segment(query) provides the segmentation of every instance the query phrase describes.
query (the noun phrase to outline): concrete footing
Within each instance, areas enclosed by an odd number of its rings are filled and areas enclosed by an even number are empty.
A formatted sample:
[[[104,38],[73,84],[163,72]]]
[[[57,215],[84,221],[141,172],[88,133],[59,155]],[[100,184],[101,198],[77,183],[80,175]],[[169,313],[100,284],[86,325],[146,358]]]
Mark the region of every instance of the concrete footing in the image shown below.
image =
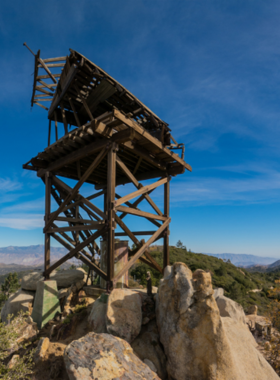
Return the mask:
[[[60,303],[58,297],[57,282],[53,280],[49,280],[45,281],[38,281],[37,287],[33,309],[31,317],[32,317],[34,322],[36,322],[39,329],[40,329],[50,320],[54,318],[56,312],[61,312]]]

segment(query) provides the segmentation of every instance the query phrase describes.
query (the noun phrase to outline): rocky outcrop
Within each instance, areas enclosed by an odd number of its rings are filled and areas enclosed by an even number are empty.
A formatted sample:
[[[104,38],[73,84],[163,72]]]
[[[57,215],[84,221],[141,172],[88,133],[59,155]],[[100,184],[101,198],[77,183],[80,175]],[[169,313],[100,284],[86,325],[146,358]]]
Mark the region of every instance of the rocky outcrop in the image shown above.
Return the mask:
[[[252,305],[248,307],[247,314],[250,315],[257,315],[258,307],[257,305]]]
[[[109,296],[108,300],[106,320],[106,324],[108,333],[121,338],[125,340],[130,343],[137,337],[141,330],[142,319],[142,315],[141,306],[142,306],[141,297],[138,293],[128,289],[114,289]]]
[[[215,299],[218,297],[224,296],[224,289],[222,288],[216,288],[215,290],[214,288],[214,293],[213,295]]]
[[[224,296],[219,296],[216,298],[216,302],[220,312],[221,317],[229,317],[237,321],[238,322],[245,324],[246,323],[244,310],[243,309],[241,305],[234,301]]]
[[[107,297],[104,293],[104,295],[100,296],[93,304],[91,311],[88,317],[88,326],[90,330],[96,333],[107,333],[106,323],[107,303]]]
[[[238,322],[234,319],[226,317],[221,318],[213,293],[210,274],[201,270],[195,271],[193,275],[187,266],[182,263],[175,263],[170,274],[160,284],[156,310],[159,333],[167,359],[167,370],[170,380],[207,380],[211,379],[228,380],[275,380],[279,378],[270,366],[256,349],[251,335],[245,324]]]
[[[66,348],[64,354],[64,360],[66,369],[70,380],[111,380],[115,379],[132,380],[161,380],[156,374],[134,354],[132,348],[126,341],[108,334],[96,334],[91,332],[80,339],[72,342]]]
[[[166,357],[160,342],[158,330],[155,318],[145,326],[142,326],[141,332],[137,338],[132,342],[131,346],[135,354],[144,362],[148,365],[145,360],[149,360],[155,366],[156,370],[154,370],[162,380],[167,380],[166,361]]]
[[[21,310],[24,312],[28,311],[31,312],[34,299],[35,293],[26,291],[19,289],[18,291],[11,295],[7,301],[5,303],[1,311],[1,318],[2,322],[7,323],[9,314],[13,314],[15,317]]]
[[[45,337],[40,339],[35,352],[34,357],[34,362],[37,363],[44,358],[49,347],[49,342],[50,344],[49,338]]]
[[[82,271],[74,269],[75,270],[63,270],[51,273],[50,278],[52,280],[56,280],[58,288],[67,288],[79,281],[83,281],[85,273]],[[44,278],[40,272],[31,272],[23,277],[21,285],[22,289],[36,291],[38,281],[44,280]]]

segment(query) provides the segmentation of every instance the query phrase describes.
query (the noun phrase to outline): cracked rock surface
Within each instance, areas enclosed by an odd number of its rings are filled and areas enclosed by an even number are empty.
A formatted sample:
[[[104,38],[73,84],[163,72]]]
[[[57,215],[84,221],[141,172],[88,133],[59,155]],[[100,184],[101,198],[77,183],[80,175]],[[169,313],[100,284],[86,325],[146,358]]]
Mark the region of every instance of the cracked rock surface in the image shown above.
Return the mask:
[[[98,334],[91,332],[85,336],[78,340],[74,341],[67,346],[64,353],[64,360],[66,369],[70,380],[147,380],[161,380],[156,374],[134,354],[130,345],[125,341],[119,338],[106,333]]]

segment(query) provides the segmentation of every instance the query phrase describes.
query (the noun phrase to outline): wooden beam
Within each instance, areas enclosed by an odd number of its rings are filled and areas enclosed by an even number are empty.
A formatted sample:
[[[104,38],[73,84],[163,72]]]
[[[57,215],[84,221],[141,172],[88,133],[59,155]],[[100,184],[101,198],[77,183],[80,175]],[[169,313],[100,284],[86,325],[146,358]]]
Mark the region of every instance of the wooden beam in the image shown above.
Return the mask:
[[[69,217],[57,217],[56,220],[59,221],[64,221],[72,223],[83,223],[96,224],[96,222],[90,219],[81,219],[77,217],[73,218]],[[77,208],[77,206],[74,207]]]
[[[51,209],[51,182],[50,173],[46,173],[45,176],[45,212],[46,226],[48,222]],[[44,268],[45,272],[49,270],[50,264],[50,235],[49,233],[45,233],[45,244],[44,251],[45,249],[44,256]],[[49,279],[48,273],[45,277],[46,280]]]
[[[140,157],[139,158],[135,167],[133,171],[133,173],[134,175],[137,171],[143,159],[144,158]]]
[[[156,188],[165,183],[169,180],[168,178],[164,178],[152,184],[141,187],[140,189],[121,198],[114,202],[116,207],[126,202],[127,201],[132,199],[142,194],[144,194],[150,191],[151,190]]]
[[[40,62],[42,66],[45,70],[54,83],[58,83],[57,82],[55,78],[46,65],[42,59],[38,57],[38,61]]]
[[[52,215],[48,222],[46,223],[45,230],[48,230],[51,224],[60,213],[63,208],[73,199],[74,199],[78,192],[80,188],[93,171],[99,164],[106,155],[107,154],[107,150],[108,149],[104,148],[103,149],[98,155],[93,162],[89,167],[75,186],[70,193],[55,212]]]
[[[47,233],[51,233],[56,232],[56,233],[74,231],[80,231],[97,229],[97,230],[104,227],[104,224],[101,224],[97,222],[94,223],[96,224],[84,225],[79,225],[63,227],[52,228],[48,229]]]
[[[150,254],[147,249],[144,253],[144,254],[150,261],[153,265],[159,272],[163,274],[163,269],[161,267],[156,261]]]
[[[117,159],[117,163],[121,168],[130,180],[135,186],[138,190],[139,189],[143,188],[143,185],[139,183],[132,173],[131,172],[127,167],[121,160],[117,155],[116,161]],[[152,207],[159,215],[163,215],[163,214],[155,203],[148,194],[145,194],[145,198]]]
[[[85,205],[91,209],[103,219],[107,218],[106,217],[104,213],[96,206],[87,199],[83,197],[82,196],[82,201]]]
[[[126,235],[130,237],[130,238],[136,245],[140,245],[140,243],[138,239],[135,236],[125,224],[116,214],[115,217],[117,223],[123,230],[126,234]]]
[[[104,194],[104,191],[101,191],[97,193],[87,197],[85,198],[90,201],[91,200],[96,198]]]
[[[119,111],[116,109],[113,110],[114,117],[115,117],[122,122],[132,128],[143,137],[144,137],[149,141],[156,147],[163,151],[167,154],[186,168],[187,170],[192,171],[192,170],[191,166],[181,159],[178,155],[171,151],[162,144],[159,140],[154,137],[146,130],[133,120],[129,118],[128,118]]]
[[[94,271],[101,277],[106,281],[108,280],[108,277],[106,273],[104,272],[92,262],[86,258],[81,254],[79,254],[78,253],[77,258],[85,263],[88,267]]]
[[[130,130],[126,130],[115,134],[112,137],[109,142],[106,138],[98,140],[81,148],[74,151],[50,164],[46,169],[39,170],[36,175],[40,177],[44,175],[47,170],[51,172],[56,171],[62,167],[70,164],[74,162],[87,156],[92,155],[99,151],[107,145],[109,149],[110,142],[115,142],[120,143],[129,140],[134,137]]]
[[[132,234],[136,236],[145,236],[152,235],[157,231],[133,231]],[[127,236],[129,235],[125,232],[117,232],[116,231],[115,236]]]
[[[49,120],[49,124],[48,137],[48,146],[50,146],[51,138],[51,120]]]
[[[78,126],[78,127],[82,127],[81,126],[76,110],[74,105],[70,97],[68,95],[68,100],[74,115],[76,122]]]
[[[140,257],[139,260],[147,265],[148,265],[153,268],[153,269],[158,270],[158,267],[153,265],[154,264],[145,258],[144,257]],[[160,273],[162,273],[161,270]]]
[[[119,211],[134,215],[143,217],[151,219],[161,220],[162,221],[166,221],[167,218],[164,216],[154,214],[136,209],[124,206],[117,206],[115,211]]]
[[[93,241],[103,234],[102,233],[105,231],[105,227],[102,227],[104,228],[96,232],[87,239],[79,244],[68,253],[46,270],[45,270],[44,274],[45,276],[50,274],[53,270],[60,266],[61,264],[70,259],[82,249],[87,246]]]
[[[108,281],[111,282],[114,276],[114,262],[115,246],[114,242],[115,238],[114,234],[115,230],[115,212],[114,208],[115,194],[116,172],[116,151],[118,148],[116,144],[113,144],[108,154],[107,168],[107,218],[109,229],[108,227],[107,242],[107,269]]]
[[[165,229],[167,227],[171,220],[171,218],[168,218],[163,224],[156,232],[156,233],[152,235],[148,241],[144,244],[142,246],[138,251],[130,260],[118,273],[115,277],[114,276],[113,282],[115,282],[127,272],[131,267],[145,251],[146,251],[150,244],[152,244],[155,240]]]
[[[130,202],[125,202],[125,204],[132,208],[136,208],[134,209],[139,210],[137,207],[145,198],[143,194],[142,196],[137,199],[136,201],[131,204]],[[156,226],[159,227],[162,225],[160,223],[153,219],[147,218],[147,220],[148,220]],[[127,214],[128,213],[124,212],[120,215],[120,219],[123,219]],[[152,189],[149,193],[149,194],[153,192],[153,190]],[[121,197],[116,195],[116,197],[122,198]]]
[[[71,66],[64,81],[63,88],[61,94],[58,95],[57,91],[56,91],[53,102],[48,113],[48,117],[51,118],[54,111],[57,108],[64,96],[72,82],[78,70],[78,68],[75,64]]]
[[[65,110],[62,104],[60,105],[61,111],[63,122],[65,132],[65,136],[68,132],[68,125],[65,114]]]
[[[164,215],[167,217],[169,217],[170,211],[170,182],[168,181],[164,186]],[[164,268],[169,265],[169,226],[168,226],[165,231],[164,240],[164,245],[163,250],[164,255],[163,266]]]

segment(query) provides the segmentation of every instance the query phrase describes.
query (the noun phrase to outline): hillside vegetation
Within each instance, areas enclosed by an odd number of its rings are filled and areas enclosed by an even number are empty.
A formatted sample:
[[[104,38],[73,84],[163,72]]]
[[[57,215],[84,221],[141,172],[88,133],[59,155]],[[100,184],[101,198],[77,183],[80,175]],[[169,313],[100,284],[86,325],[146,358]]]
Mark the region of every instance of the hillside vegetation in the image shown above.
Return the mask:
[[[271,300],[268,296],[270,287],[275,286],[275,280],[280,279],[280,272],[261,273],[257,272],[252,273],[243,268],[238,268],[229,262],[225,262],[215,257],[191,252],[184,249],[174,247],[170,247],[170,264],[177,262],[184,262],[193,271],[200,269],[211,272],[213,285],[214,288],[222,287],[225,291],[225,295],[239,303],[243,306],[245,310],[251,305],[257,304],[261,313],[265,312]],[[144,286],[146,283],[146,271],[149,270],[152,276],[153,285],[158,286],[159,281],[162,277],[159,272],[142,263],[136,265],[131,271],[131,275],[139,279]],[[150,253],[161,266],[163,263],[163,252],[159,250]],[[258,292],[251,292],[256,289],[262,290]]]

